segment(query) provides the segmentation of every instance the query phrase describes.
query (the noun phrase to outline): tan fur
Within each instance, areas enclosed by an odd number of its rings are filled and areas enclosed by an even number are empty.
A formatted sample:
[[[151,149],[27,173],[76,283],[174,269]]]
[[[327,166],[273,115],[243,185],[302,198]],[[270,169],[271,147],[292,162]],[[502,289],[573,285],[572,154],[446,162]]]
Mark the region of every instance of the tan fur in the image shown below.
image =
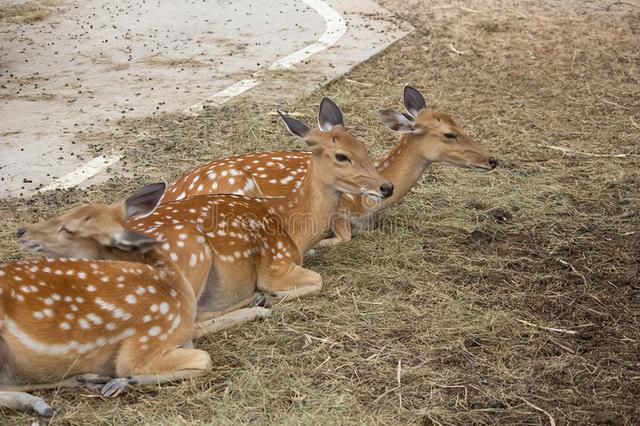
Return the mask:
[[[14,358],[14,367],[17,373],[29,381],[57,380],[66,376],[92,372],[106,375],[127,376],[148,365],[148,360],[174,346],[179,346],[189,340],[193,317],[194,296],[189,284],[173,266],[159,264],[155,266],[126,262],[73,259],[44,259],[6,264],[1,267],[3,284],[2,305],[5,311],[6,321],[2,336]],[[149,344],[140,344],[139,339],[155,326],[164,331],[155,338],[149,338]],[[52,349],[50,354],[45,348],[72,345],[70,349]],[[171,332],[173,320],[179,316],[181,320]],[[159,306],[164,303],[167,307],[165,313],[161,313]],[[25,343],[22,333],[26,334],[30,343]],[[129,346],[136,349],[132,351],[124,350]],[[33,349],[33,345],[44,349]],[[142,321],[148,315],[149,321]]]
[[[337,237],[321,241],[326,246],[348,241],[351,237],[350,219],[363,218],[374,212],[392,205],[404,197],[417,182],[425,169],[432,163],[443,163],[455,166],[474,169],[489,169],[490,154],[467,134],[459,123],[447,114],[422,110],[415,121],[425,131],[419,134],[404,134],[388,154],[374,163],[382,176],[393,184],[395,189],[391,197],[376,202],[359,195],[342,195],[339,209],[341,213],[333,216],[332,229]],[[169,187],[162,202],[167,202],[179,198],[218,193],[230,193],[276,197],[285,197],[299,193],[308,173],[311,153],[305,152],[271,151],[273,152],[254,153],[220,159],[199,167],[185,174]],[[296,238],[294,231],[294,239],[301,249],[312,247],[318,240],[316,235],[312,238]],[[306,205],[314,202],[313,193],[302,190],[296,205]],[[444,137],[444,133],[453,133],[459,137],[454,143]],[[285,210],[288,202],[273,202]]]
[[[130,220],[125,226],[165,242],[161,247],[164,255],[171,259],[185,275],[197,296],[201,294],[206,282],[208,287],[203,294],[213,300],[203,301],[198,306],[213,306],[214,313],[223,312],[250,299],[257,292],[273,293],[277,297],[292,295],[297,297],[321,290],[322,280],[319,274],[301,267],[302,254],[319,241],[330,227],[332,218],[337,211],[341,192],[360,194],[365,192],[381,197],[380,187],[388,183],[370,163],[365,146],[339,124],[328,131],[312,130],[305,138],[312,150],[311,158],[306,168],[306,177],[296,191],[283,198],[255,198],[228,194],[197,196],[199,185],[206,183],[209,191],[218,178],[247,176],[229,171],[213,178],[206,167],[182,180],[191,183],[183,190],[192,192],[178,193],[174,201],[164,202],[146,217]],[[57,230],[67,222],[73,226],[82,220],[82,215],[111,215],[111,222],[118,222],[122,207],[103,209],[85,210],[65,215],[63,223],[58,219],[27,226],[23,238],[26,246],[33,245],[56,254],[75,255],[72,240],[60,243],[60,239],[73,240],[77,235]],[[84,252],[98,252],[106,258],[137,258],[135,253],[87,247]],[[100,245],[89,234],[82,234],[82,246]],[[350,162],[338,162],[336,154],[349,156]],[[200,309],[199,318],[211,318]]]
[[[327,133],[314,129],[312,138],[323,139],[327,148],[317,155],[313,167],[309,167],[313,153],[280,151],[250,154],[218,160],[199,167],[185,174],[167,189],[161,203],[208,194],[231,193],[254,196],[285,197],[270,202],[275,211],[283,217],[288,226],[288,232],[301,251],[305,252],[321,240],[326,229],[330,228],[334,215],[327,215],[326,211],[335,211],[335,187],[337,186],[360,199],[361,188],[376,188],[385,182],[395,183],[388,177],[381,178],[369,163],[366,148],[341,126],[337,126]],[[336,152],[350,152],[351,165],[338,164],[333,158]],[[332,139],[336,141],[334,146],[330,143]]]
[[[20,261],[0,266],[0,305],[4,314],[4,325],[0,332],[0,339],[11,360],[11,376],[3,378],[3,387],[25,383],[55,382],[76,375],[90,373],[119,377],[135,375],[154,374],[161,380],[164,374],[171,375],[180,370],[207,371],[211,363],[208,354],[198,350],[178,348],[190,340],[193,328],[195,297],[190,284],[172,262],[164,260],[164,255],[151,251],[145,258],[147,264],[67,258]],[[5,393],[3,397],[8,406],[19,406],[34,399],[24,395]],[[103,212],[114,212],[111,208]]]

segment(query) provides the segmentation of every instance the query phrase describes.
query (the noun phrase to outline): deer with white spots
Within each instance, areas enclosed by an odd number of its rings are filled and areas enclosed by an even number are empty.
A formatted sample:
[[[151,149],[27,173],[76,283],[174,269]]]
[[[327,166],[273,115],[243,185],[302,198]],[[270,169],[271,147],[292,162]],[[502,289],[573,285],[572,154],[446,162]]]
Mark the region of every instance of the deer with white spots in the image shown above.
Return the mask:
[[[407,114],[389,110],[379,110],[379,116],[385,125],[403,135],[387,155],[374,163],[382,176],[394,183],[395,189],[391,196],[382,200],[373,202],[365,196],[354,194],[344,194],[332,227],[335,237],[321,241],[320,245],[333,245],[351,239],[351,223],[357,224],[373,213],[394,204],[407,194],[430,164],[441,163],[481,171],[489,171],[496,167],[497,161],[466,133],[460,124],[449,115],[428,110],[424,97],[419,91],[410,86],[405,86],[403,100]],[[311,153],[301,152],[274,151],[241,155],[217,160],[196,168],[177,179],[167,190],[162,203],[194,196],[218,193],[232,193],[244,195],[287,196],[298,191],[307,174]]]
[[[281,198],[256,198],[238,195],[222,194],[185,198],[161,204],[147,217],[130,219],[126,226],[157,241],[163,241],[162,250],[180,268],[191,283],[198,298],[198,314],[195,336],[214,331],[243,320],[241,307],[263,300],[264,295],[297,297],[320,291],[323,280],[318,273],[301,267],[302,255],[325,235],[338,208],[341,194],[363,194],[377,201],[393,193],[393,185],[381,176],[369,160],[366,147],[344,128],[342,113],[334,103],[325,98],[321,103],[318,117],[319,129],[311,129],[299,121],[285,114],[280,114],[288,129],[307,143],[311,150],[306,176],[296,192]],[[99,208],[72,212],[39,224],[29,225],[18,232],[23,247],[62,255],[137,260],[138,254],[117,248],[104,249],[104,222],[114,221],[109,217],[111,209]],[[162,195],[160,191],[142,190],[151,194],[154,200]],[[250,319],[260,313],[255,308],[247,308]],[[92,226],[90,220],[95,220],[100,226]]]
[[[111,206],[92,205],[96,215],[84,217],[84,223],[62,224],[57,230],[64,242],[66,234],[85,232],[83,227],[101,227],[100,243],[94,246],[105,252],[135,252],[140,261],[145,263],[64,258],[19,261],[0,265],[0,407],[34,411],[40,415],[51,416],[54,412],[43,400],[25,392],[29,390],[81,385],[89,383],[99,386],[104,396],[113,396],[130,384],[149,384],[197,376],[205,373],[211,368],[211,360],[207,352],[184,347],[190,344],[196,310],[196,298],[191,284],[155,239],[122,226],[126,220],[148,215],[160,199],[149,200],[149,190],[133,196],[124,203]],[[89,245],[83,245],[84,254],[96,255]],[[88,213],[86,206],[74,210]],[[155,188],[165,190],[163,183]]]

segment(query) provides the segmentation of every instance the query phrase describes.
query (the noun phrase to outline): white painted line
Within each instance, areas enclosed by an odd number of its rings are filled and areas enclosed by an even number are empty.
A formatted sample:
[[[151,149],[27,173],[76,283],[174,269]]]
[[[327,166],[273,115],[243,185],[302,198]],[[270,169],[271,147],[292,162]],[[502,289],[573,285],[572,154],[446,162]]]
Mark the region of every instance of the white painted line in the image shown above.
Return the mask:
[[[79,167],[75,170],[60,178],[48,185],[39,189],[38,192],[43,192],[61,188],[62,189],[71,188],[96,175],[118,161],[121,157],[118,155],[101,155],[91,160],[85,164]]]
[[[301,0],[308,6],[316,11],[326,21],[326,28],[324,33],[316,42],[278,60],[271,65],[269,69],[285,69],[290,68],[315,54],[324,50],[336,43],[347,31],[346,22],[338,12],[322,0]],[[84,165],[39,190],[41,192],[62,188],[68,188],[76,186],[99,173],[118,161],[121,157],[117,155],[108,156],[102,155],[91,160]],[[262,83],[262,79],[250,78],[237,82],[184,110],[183,113],[192,114],[204,109],[204,105],[220,106],[233,98]]]
[[[288,69],[317,53],[330,47],[334,44],[346,33],[347,29],[346,23],[342,16],[334,9],[325,2],[321,0],[301,0],[320,15],[326,21],[326,28],[324,34],[314,43],[296,51],[274,62],[268,69]],[[202,110],[205,105],[220,106],[229,100],[262,83],[260,79],[244,79],[222,90],[184,110],[183,113],[196,113]],[[254,76],[258,76],[261,72],[257,72]]]
[[[193,113],[202,110],[206,106],[219,106],[223,104],[234,97],[239,95],[261,83],[261,81],[257,79],[244,79],[224,89],[201,101],[184,110],[183,113]]]
[[[320,0],[301,0],[320,15],[321,15],[326,22],[327,26],[324,33],[316,42],[274,62],[269,69],[285,69],[290,68],[317,53],[333,45],[346,33],[347,29],[346,22],[339,13],[326,3]]]

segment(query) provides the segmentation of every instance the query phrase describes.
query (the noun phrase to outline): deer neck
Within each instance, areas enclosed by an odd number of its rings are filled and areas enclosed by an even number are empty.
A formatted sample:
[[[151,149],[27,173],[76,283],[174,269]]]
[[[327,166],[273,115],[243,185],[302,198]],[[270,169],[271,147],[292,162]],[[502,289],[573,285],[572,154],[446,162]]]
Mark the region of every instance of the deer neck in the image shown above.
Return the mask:
[[[200,294],[207,274],[211,266],[209,260],[204,260],[204,265],[198,264],[198,267],[194,267],[191,256],[181,256],[173,259],[171,253],[174,251],[157,248],[145,254],[137,252],[131,252],[115,249],[105,247],[102,254],[99,258],[105,260],[122,261],[140,263],[150,265],[162,273],[174,276],[173,280],[177,287],[176,290],[182,290],[182,283],[188,283],[189,291],[196,295]],[[194,230],[194,238],[202,234]]]
[[[206,232],[197,225],[205,222],[204,216],[195,214],[181,222],[184,227],[176,232],[176,226],[170,226],[166,231],[165,241],[155,259],[172,267],[190,284],[195,296],[199,297],[203,290],[210,272],[213,266],[213,251],[208,243]],[[186,243],[186,246],[178,246],[182,242]]]
[[[332,217],[337,213],[340,200],[340,192],[320,178],[313,156],[308,167],[307,173],[300,186],[292,195],[278,199],[274,199],[274,206],[276,211],[283,219],[286,230],[289,236],[297,246],[301,253],[305,253],[322,239],[331,227]]]
[[[424,170],[432,163],[425,159],[419,149],[418,143],[414,140],[414,136],[408,134],[402,136],[398,142],[389,152],[386,156],[375,162],[375,166],[385,178],[393,183],[394,189],[393,195],[380,201],[373,210],[377,210],[388,207],[394,204],[407,194],[410,189],[416,184]]]
[[[185,268],[185,265],[181,265],[177,262],[170,260],[165,251],[159,248],[155,248],[141,256],[143,257],[143,263],[147,264],[154,268],[158,271],[159,276],[171,283],[171,287],[184,297],[186,301],[193,303],[195,316],[195,304],[196,296],[200,294],[204,286],[204,282],[197,282],[192,270],[196,268]],[[211,264],[203,265],[208,270],[211,266]]]
[[[107,247],[103,247],[98,259],[117,261],[121,261],[143,263],[148,263],[144,255],[138,252],[125,251],[115,248]]]
[[[155,249],[144,255],[116,250],[118,254],[112,255],[111,259],[118,255],[126,257],[121,260],[136,261],[152,265],[157,264],[168,270],[172,270],[181,275],[190,285],[194,294],[198,296],[203,288],[213,264],[212,255],[212,250],[207,243],[206,230],[202,229],[210,212],[210,207],[199,205],[200,200],[194,199],[178,202],[174,202],[159,206],[154,213],[147,217],[130,221],[129,225],[132,229],[145,233],[162,242]],[[179,220],[173,216],[177,214],[181,216]]]

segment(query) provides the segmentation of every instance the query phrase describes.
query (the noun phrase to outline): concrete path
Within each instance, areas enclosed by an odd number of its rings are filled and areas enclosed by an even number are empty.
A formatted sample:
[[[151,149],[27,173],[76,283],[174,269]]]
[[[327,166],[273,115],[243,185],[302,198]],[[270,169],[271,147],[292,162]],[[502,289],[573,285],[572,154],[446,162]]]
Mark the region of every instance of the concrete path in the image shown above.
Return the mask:
[[[102,156],[95,158],[74,139],[78,132],[89,130],[114,131],[119,118],[145,116],[162,112],[198,113],[204,108],[217,106],[251,89],[252,96],[282,96],[280,88],[286,84],[288,96],[298,95],[342,74],[410,31],[409,26],[392,23],[388,13],[369,0],[358,0],[350,2],[310,0],[264,1],[239,0],[229,1],[178,0],[166,1],[132,0],[103,1],[83,0],[59,2],[48,0],[41,6],[35,2],[21,3],[44,8],[51,16],[30,24],[0,23],[0,194],[27,196],[38,190],[47,190],[94,182],[105,177],[104,169],[118,162],[119,154],[104,146]],[[288,78],[268,70],[292,69],[298,78]]]

